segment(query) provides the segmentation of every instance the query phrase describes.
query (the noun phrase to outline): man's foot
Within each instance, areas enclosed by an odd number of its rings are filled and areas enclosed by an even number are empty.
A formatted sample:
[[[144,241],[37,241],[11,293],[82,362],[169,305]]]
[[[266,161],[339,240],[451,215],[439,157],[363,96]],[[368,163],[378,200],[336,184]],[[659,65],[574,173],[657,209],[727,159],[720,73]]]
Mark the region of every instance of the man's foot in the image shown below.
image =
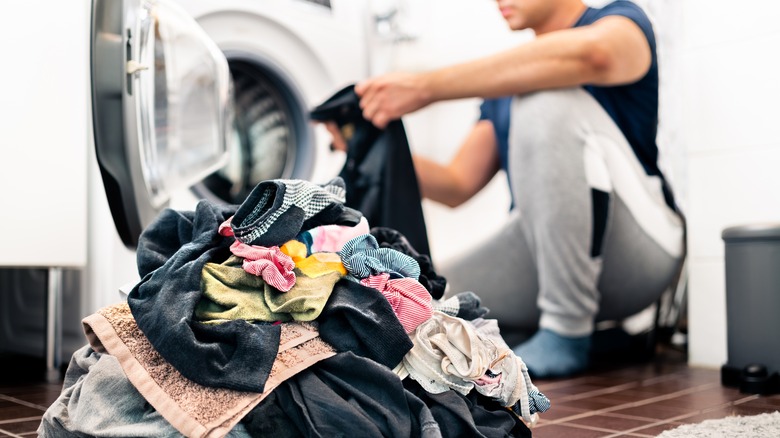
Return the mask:
[[[541,329],[527,341],[513,349],[514,353],[526,363],[530,375],[535,378],[545,378],[566,377],[584,371],[588,365],[591,343],[591,335],[576,337],[563,336],[547,329]]]

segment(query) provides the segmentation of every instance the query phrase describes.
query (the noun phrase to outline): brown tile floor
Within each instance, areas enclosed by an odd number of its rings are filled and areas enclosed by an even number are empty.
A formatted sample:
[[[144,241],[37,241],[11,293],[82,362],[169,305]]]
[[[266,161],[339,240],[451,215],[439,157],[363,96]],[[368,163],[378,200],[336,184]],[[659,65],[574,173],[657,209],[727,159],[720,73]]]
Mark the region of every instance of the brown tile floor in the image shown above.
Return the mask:
[[[542,416],[532,433],[537,438],[556,437],[576,438],[605,437],[652,437],[667,429],[712,418],[720,418],[731,415],[750,415],[780,410],[780,395],[762,396],[743,394],[735,389],[721,386],[719,370],[688,367],[684,354],[670,348],[661,348],[654,358],[639,364],[598,363],[589,373],[572,378],[556,380],[535,380],[536,385],[552,400],[552,408]],[[44,383],[37,377],[40,366],[34,362],[27,364],[16,361],[14,366],[8,365],[12,359],[0,357],[0,437],[36,437],[36,430],[44,411],[59,395],[61,385]]]
[[[664,431],[688,423],[697,423],[707,419],[720,418],[732,415],[753,415],[780,410],[780,395],[763,396],[740,393],[737,389],[721,386],[719,369],[694,368],[687,365],[685,355],[669,347],[662,347],[653,359],[642,363],[626,364],[600,363],[587,373],[577,377],[558,380],[536,380],[535,384],[549,397],[552,403],[551,409],[542,415],[533,432],[534,437],[542,438],[555,437],[609,438],[624,437],[653,437]]]

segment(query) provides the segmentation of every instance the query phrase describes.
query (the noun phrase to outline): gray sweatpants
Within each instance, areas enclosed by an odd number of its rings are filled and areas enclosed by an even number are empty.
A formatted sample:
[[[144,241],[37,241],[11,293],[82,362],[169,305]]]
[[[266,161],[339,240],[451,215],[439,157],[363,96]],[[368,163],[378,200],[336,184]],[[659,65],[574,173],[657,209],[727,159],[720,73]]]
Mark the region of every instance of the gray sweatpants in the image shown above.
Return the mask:
[[[601,106],[581,87],[561,90],[545,91],[514,98],[509,139],[509,164],[515,209],[507,223],[490,238],[475,249],[438,267],[449,283],[448,295],[467,290],[476,292],[490,311],[489,317],[498,319],[503,329],[530,331],[542,326],[563,335],[576,336],[592,333],[595,320],[619,320],[637,313],[656,301],[678,271],[683,257],[683,221],[664,201],[659,177],[648,177],[624,136]]]

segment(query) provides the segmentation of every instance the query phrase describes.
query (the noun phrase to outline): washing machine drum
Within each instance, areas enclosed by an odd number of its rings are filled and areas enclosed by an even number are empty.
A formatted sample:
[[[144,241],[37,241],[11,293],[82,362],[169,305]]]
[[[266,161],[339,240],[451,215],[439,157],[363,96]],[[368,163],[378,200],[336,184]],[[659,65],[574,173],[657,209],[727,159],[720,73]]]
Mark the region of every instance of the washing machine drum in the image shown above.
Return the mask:
[[[199,197],[222,203],[240,204],[254,187],[262,181],[279,178],[291,178],[310,179],[313,168],[315,151],[312,129],[309,123],[307,107],[292,82],[270,64],[251,56],[226,53],[233,82],[234,109],[234,120],[232,134],[228,144],[229,154],[229,163],[192,188]]]

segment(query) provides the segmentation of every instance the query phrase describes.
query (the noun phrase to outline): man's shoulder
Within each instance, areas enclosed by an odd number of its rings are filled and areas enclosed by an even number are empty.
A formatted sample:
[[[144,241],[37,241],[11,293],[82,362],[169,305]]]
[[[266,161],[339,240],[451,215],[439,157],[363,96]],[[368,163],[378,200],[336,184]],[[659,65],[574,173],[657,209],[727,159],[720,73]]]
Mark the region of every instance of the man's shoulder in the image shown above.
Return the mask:
[[[644,20],[648,20],[647,15],[641,7],[632,1],[628,0],[616,0],[611,2],[599,9],[597,9],[597,17],[600,18],[613,15],[619,15],[634,19]]]
[[[654,35],[651,21],[641,7],[632,1],[626,0],[615,0],[600,8],[590,8],[585,12],[576,25],[577,26],[583,26],[592,24],[604,18],[612,16],[620,16],[628,18],[638,25],[649,40],[654,40]]]

